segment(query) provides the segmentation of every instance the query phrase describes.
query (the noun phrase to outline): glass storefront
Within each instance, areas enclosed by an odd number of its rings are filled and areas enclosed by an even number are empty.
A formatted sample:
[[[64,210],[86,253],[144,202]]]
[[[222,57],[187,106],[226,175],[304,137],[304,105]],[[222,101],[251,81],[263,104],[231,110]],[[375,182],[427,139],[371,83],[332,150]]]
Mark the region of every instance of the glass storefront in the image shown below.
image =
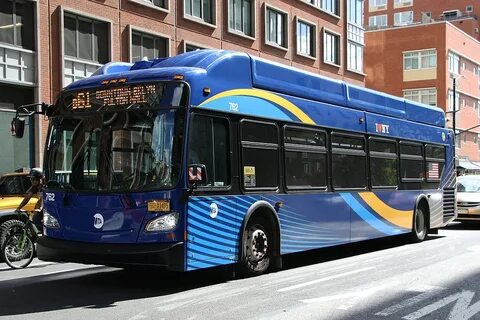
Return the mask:
[[[30,168],[34,156],[33,129],[31,124],[33,124],[33,119],[26,119],[25,133],[23,138],[19,139],[11,136],[11,121],[15,115],[15,108],[21,105],[26,104],[33,103],[34,99],[34,89],[29,87],[13,86],[0,84],[0,133],[1,137],[0,164],[0,174],[14,171],[23,168]]]

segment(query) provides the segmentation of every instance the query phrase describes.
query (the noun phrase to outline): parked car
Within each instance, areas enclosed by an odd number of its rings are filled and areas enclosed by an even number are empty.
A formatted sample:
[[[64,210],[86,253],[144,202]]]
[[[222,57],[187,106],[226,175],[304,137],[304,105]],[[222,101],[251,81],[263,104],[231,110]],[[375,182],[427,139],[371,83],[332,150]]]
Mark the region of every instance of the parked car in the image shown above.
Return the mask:
[[[23,200],[26,192],[31,187],[31,182],[27,172],[23,172],[21,173],[11,173],[5,174],[0,177],[0,246],[2,245],[8,231],[17,226],[22,226],[25,221],[21,221],[19,215],[15,213],[15,210]],[[28,203],[28,204],[23,207],[23,210],[33,212],[37,203],[38,199],[32,197]]]
[[[476,221],[480,221],[480,175],[468,175],[464,176],[457,177],[457,200],[456,198],[457,206],[457,221],[467,222]]]

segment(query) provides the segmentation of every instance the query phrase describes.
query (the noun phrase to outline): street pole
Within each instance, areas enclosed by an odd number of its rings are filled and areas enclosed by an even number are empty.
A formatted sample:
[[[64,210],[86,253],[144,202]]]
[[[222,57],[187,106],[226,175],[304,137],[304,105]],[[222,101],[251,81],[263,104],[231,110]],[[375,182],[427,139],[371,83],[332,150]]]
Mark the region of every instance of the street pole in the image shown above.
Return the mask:
[[[453,114],[452,118],[453,122],[453,128],[454,136],[453,134],[454,139],[453,144],[453,152],[454,160],[455,162],[456,148],[456,79],[457,78],[453,77],[453,109],[452,114]]]

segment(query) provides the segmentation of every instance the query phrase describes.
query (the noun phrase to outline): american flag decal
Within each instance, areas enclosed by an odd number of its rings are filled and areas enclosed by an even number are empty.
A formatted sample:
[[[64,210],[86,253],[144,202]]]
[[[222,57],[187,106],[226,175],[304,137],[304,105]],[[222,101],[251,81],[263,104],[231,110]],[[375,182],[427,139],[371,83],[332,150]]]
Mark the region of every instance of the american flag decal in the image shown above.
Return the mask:
[[[435,162],[429,162],[428,165],[428,178],[431,179],[439,179],[439,164]]]

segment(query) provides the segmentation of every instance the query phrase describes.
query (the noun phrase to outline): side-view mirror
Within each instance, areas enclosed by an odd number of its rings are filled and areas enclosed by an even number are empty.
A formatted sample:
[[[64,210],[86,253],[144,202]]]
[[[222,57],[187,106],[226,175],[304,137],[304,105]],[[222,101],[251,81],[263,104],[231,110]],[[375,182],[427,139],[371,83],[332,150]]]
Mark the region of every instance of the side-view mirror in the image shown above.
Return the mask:
[[[22,138],[24,134],[25,124],[25,119],[23,118],[15,117],[11,122],[11,130],[12,136],[16,137],[17,138]]]
[[[188,177],[188,181],[191,186],[201,185],[206,183],[207,181],[207,173],[205,165],[201,164],[191,164],[190,166],[189,164],[187,171]]]

